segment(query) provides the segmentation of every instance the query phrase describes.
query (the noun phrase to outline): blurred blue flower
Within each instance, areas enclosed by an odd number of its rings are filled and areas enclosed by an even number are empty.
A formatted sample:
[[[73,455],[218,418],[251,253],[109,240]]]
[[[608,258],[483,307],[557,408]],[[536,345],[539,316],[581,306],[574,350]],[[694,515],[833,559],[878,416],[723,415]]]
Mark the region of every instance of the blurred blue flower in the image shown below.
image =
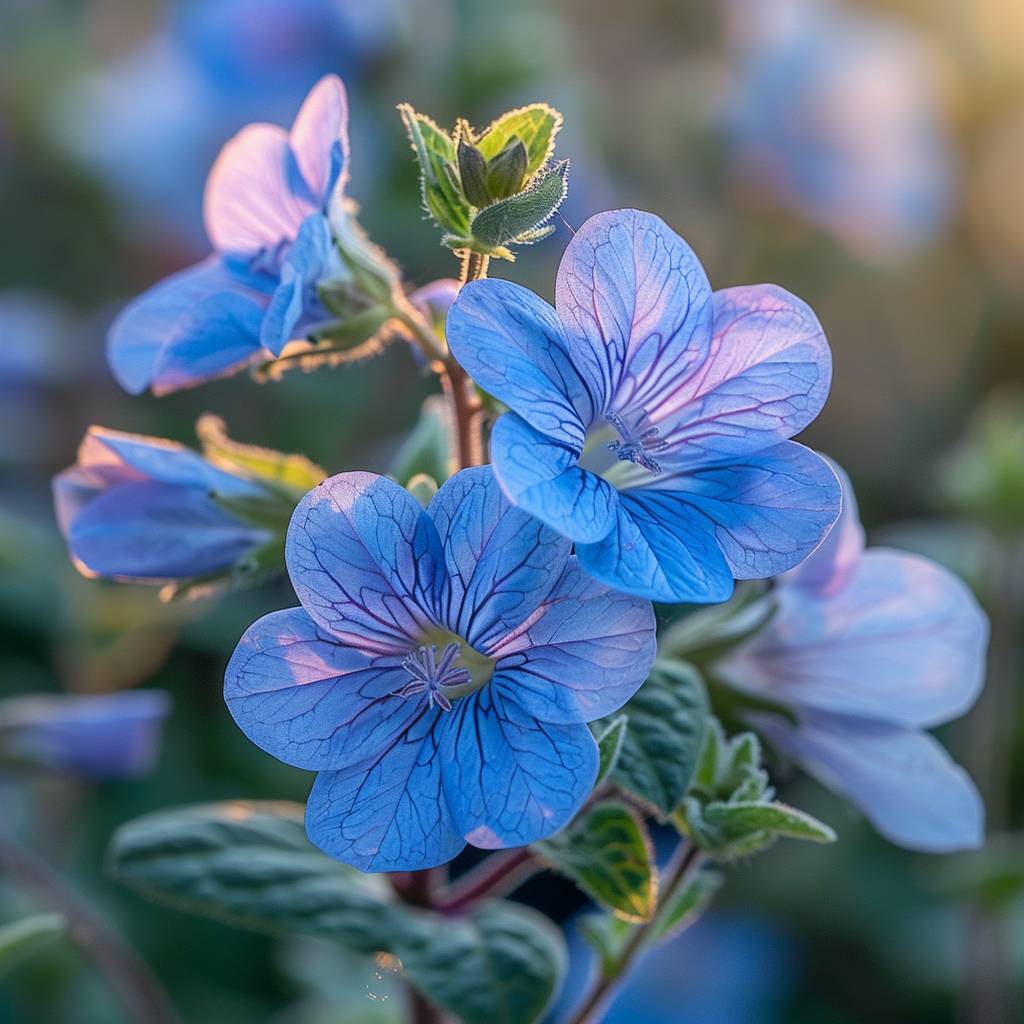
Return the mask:
[[[959,717],[972,706],[983,683],[988,622],[969,589],[949,571],[920,556],[883,548],[864,551],[864,535],[850,481],[837,466],[845,497],[843,516],[818,550],[796,569],[779,579],[775,592],[764,599],[776,605],[766,627],[715,665],[715,675],[738,689],[787,708],[796,716],[795,724],[778,715],[757,713],[750,719],[781,750],[826,785],[858,806],[883,836],[900,845],[933,853],[978,847],[983,841],[984,807],[970,778],[924,730]]]
[[[69,695],[33,694],[0,700],[0,761],[18,765],[60,771],[91,779],[143,776],[152,769],[158,753],[163,721],[171,711],[171,699],[163,690],[145,690],[96,695]]]
[[[650,604],[608,590],[586,577],[569,553],[570,543],[505,501],[488,467],[461,471],[442,486],[425,512],[409,493],[384,476],[349,472],[329,479],[307,495],[293,515],[285,555],[301,607],[272,613],[252,625],[238,645],[226,672],[225,697],[232,715],[252,741],[288,764],[319,772],[308,802],[306,824],[310,839],[328,853],[365,871],[414,870],[447,862],[468,842],[485,849],[524,845],[553,833],[571,819],[592,789],[599,757],[587,723],[620,707],[642,684],[655,655],[654,618]]]
[[[77,464],[55,477],[53,487],[57,518],[77,568],[85,575],[143,582],[159,582],[225,572],[273,536],[270,529],[249,525],[227,510],[224,503],[258,501],[267,495],[262,486],[216,467],[197,453],[170,441],[91,427],[80,445]]]
[[[446,324],[451,351],[479,385],[513,410],[498,421],[490,441],[495,473],[510,500],[575,542],[582,568],[611,587],[656,600],[706,602],[728,599],[735,578],[767,577],[793,567],[815,548],[839,513],[839,485],[824,459],[789,439],[816,417],[829,393],[831,354],[815,315],[802,301],[771,284],[712,291],[701,265],[689,246],[654,215],[625,209],[591,217],[567,247],[558,272],[555,309],[524,288],[498,279],[470,283],[455,300]]]
[[[732,78],[723,109],[723,126],[740,177],[757,197],[767,195],[867,255],[899,254],[934,238],[946,224],[954,198],[955,160],[948,128],[943,121],[935,78],[918,39],[894,22],[831,0],[730,0],[728,23]]]
[[[149,388],[160,395],[239,371],[251,362],[279,354],[290,339],[303,337],[314,324],[331,318],[317,296],[316,283],[343,274],[325,214],[344,186],[348,164],[347,101],[342,81],[330,75],[313,87],[289,131],[266,123],[250,124],[225,145],[208,178],[204,201],[205,229],[216,252],[205,260],[166,279],[132,302],[115,320],[108,339],[108,355],[113,372],[125,390],[137,394]]]

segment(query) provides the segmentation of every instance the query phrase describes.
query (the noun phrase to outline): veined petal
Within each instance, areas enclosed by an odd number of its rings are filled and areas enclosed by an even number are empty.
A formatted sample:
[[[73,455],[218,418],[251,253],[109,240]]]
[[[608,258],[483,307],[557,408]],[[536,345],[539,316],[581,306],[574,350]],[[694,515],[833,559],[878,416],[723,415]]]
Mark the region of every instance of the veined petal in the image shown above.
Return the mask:
[[[421,711],[416,702],[396,695],[409,680],[398,655],[383,656],[341,643],[332,635],[321,630],[302,607],[267,614],[247,629],[229,662],[225,677],[225,700],[236,722],[253,743],[286,763],[309,770],[342,769],[376,756],[404,732]]]
[[[655,619],[650,602],[606,588],[583,572],[576,559],[571,558],[551,592],[529,620],[492,644],[488,652],[497,661],[493,682],[530,715],[544,722],[562,724],[589,722],[609,714],[623,705],[645,681],[656,654]]]
[[[444,792],[457,829],[472,845],[488,849],[522,846],[549,836],[571,821],[593,788],[598,765],[597,745],[586,725],[555,725],[539,722],[521,709],[503,687],[493,684],[460,701],[443,722],[442,755]]]
[[[779,587],[775,595],[778,609],[763,631],[716,665],[716,673],[736,688],[801,708],[868,718],[909,727],[928,727],[957,717],[973,705],[983,681],[988,622],[968,588],[949,571],[919,556],[878,548],[863,554],[843,589],[829,596],[795,587]]]
[[[727,462],[655,478],[650,486],[667,490],[696,507],[714,523],[715,536],[736,579],[755,579],[772,577],[794,567],[815,550],[837,518],[841,500],[840,485],[826,460],[797,442],[785,442],[767,450]]]
[[[306,216],[320,209],[321,205],[302,179],[287,133],[279,126],[256,122],[245,127],[223,147],[208,177],[204,197],[204,220],[210,242],[218,252],[250,256],[293,240]]]
[[[831,353],[814,312],[797,297],[771,284],[726,289],[713,293],[714,328],[710,351],[700,365],[676,382],[657,405],[648,406],[651,418],[672,450],[671,464],[681,466],[725,455],[746,455],[790,438],[810,423],[823,407],[831,382]]]
[[[92,574],[108,577],[157,580],[183,578],[226,569],[255,546],[269,539],[269,532],[247,527],[221,509],[205,490],[152,481],[140,481],[116,485],[91,501],[73,520],[68,531],[68,543],[72,556]]]
[[[704,364],[711,340],[712,318],[711,289],[701,264],[689,246],[659,218],[633,209],[604,212],[588,219],[565,249],[556,280],[556,306],[579,370],[595,393],[605,398],[605,408],[652,411]]]
[[[211,354],[205,371],[216,377],[247,362],[258,349],[259,325],[269,289],[261,277],[242,282],[218,257],[211,257],[197,265],[184,269],[152,287],[128,305],[115,320],[110,329],[107,345],[108,362],[119,384],[130,393],[139,394],[146,390],[162,372],[161,359],[166,350],[181,345],[188,349],[196,343],[205,344]],[[204,370],[184,374],[182,387],[202,382]],[[200,308],[211,322],[205,322],[199,314]]]
[[[753,715],[755,725],[778,748],[826,786],[858,806],[882,835],[899,846],[930,853],[947,853],[980,847],[984,840],[984,807],[972,780],[933,737],[910,729],[840,716],[817,714],[803,718],[796,728],[777,715]]]
[[[616,490],[607,480],[577,466],[577,456],[573,451],[536,430],[513,412],[500,418],[491,433],[491,452],[495,474],[502,488],[512,502],[565,536],[577,542],[593,542],[605,537],[614,527],[619,498]]]
[[[481,387],[514,410],[535,429],[579,452],[582,448],[587,426],[599,411],[588,380],[584,380],[567,347],[562,325],[552,307],[526,288],[506,281],[490,279],[470,283],[460,291],[447,316],[446,333],[448,344],[459,363]]]
[[[342,80],[335,75],[327,75],[316,84],[305,99],[294,121],[290,135],[290,143],[299,170],[313,197],[325,208],[331,192],[337,186],[343,188],[348,172],[349,151],[347,95]]]
[[[439,749],[437,734],[439,711],[420,703],[418,717],[414,718],[408,729],[373,758],[352,767],[318,774],[307,803],[306,828],[310,840],[327,854],[366,872],[421,870],[448,862],[466,845],[453,820],[441,785],[443,751]]]
[[[324,481],[304,497],[293,514],[286,541],[286,562],[297,596],[314,621],[341,640],[381,654],[408,651],[410,642],[418,640],[434,620],[444,556],[435,527],[413,496],[395,482],[368,472],[341,473]]]
[[[505,635],[530,617],[558,580],[568,560],[571,542],[523,511],[512,506],[501,491],[489,466],[462,470],[442,485],[427,509],[441,537],[447,573],[441,604],[445,625],[483,653],[496,637]]]
[[[801,563],[783,576],[780,582],[795,585],[824,593],[835,593],[844,586],[864,551],[865,543],[865,533],[859,519],[856,497],[848,475],[839,465],[825,457],[838,479],[842,490],[842,507],[839,518],[818,547]]]
[[[714,536],[713,525],[702,513],[676,495],[654,491],[628,491],[619,495],[616,525],[604,539],[591,544],[577,544],[576,552],[582,566],[591,575],[612,588],[654,601],[707,603],[725,601],[732,593],[734,578]]]

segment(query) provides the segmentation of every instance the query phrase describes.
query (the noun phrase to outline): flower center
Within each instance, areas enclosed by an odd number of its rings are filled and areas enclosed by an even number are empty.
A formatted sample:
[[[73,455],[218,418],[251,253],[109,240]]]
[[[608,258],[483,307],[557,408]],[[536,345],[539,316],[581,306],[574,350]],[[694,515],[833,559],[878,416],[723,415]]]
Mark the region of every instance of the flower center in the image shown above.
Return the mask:
[[[469,694],[483,687],[493,675],[495,661],[482,654],[448,631],[438,631],[436,635],[431,635],[428,640],[445,642],[439,656],[437,642],[424,643],[405,658],[401,666],[411,678],[396,694],[404,699],[425,695],[429,707],[440,707],[444,712],[452,711],[452,700]]]
[[[636,464],[654,474],[660,474],[663,468],[653,455],[663,451],[668,447],[667,442],[659,437],[659,428],[653,424],[645,411],[641,411],[638,416],[628,417],[615,412],[608,412],[605,417],[618,434],[618,439],[610,441],[606,447],[616,455],[618,459]]]

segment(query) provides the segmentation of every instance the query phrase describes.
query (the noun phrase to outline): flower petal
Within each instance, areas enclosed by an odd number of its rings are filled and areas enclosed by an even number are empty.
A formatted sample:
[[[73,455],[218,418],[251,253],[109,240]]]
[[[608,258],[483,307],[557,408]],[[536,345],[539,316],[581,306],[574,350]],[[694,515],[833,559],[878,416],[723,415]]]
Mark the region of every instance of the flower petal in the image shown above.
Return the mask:
[[[616,525],[606,538],[595,543],[577,545],[576,552],[582,566],[591,575],[612,588],[655,601],[708,603],[726,600],[732,593],[734,578],[715,539],[711,522],[696,509],[675,495],[653,491],[628,491],[619,495]]]
[[[656,654],[654,610],[649,602],[606,588],[585,574],[574,557],[569,561],[555,586],[530,619],[491,646],[489,654],[497,660],[493,685],[499,685],[527,713],[546,723],[566,724],[588,722],[612,713],[624,704],[645,681]]]
[[[395,695],[409,679],[401,665],[401,656],[381,656],[337,641],[336,637],[319,629],[303,608],[294,608],[268,614],[249,627],[238,644],[225,673],[225,699],[232,716],[251,741],[284,762],[310,771],[350,767],[375,755],[406,730],[419,712],[416,702]]]
[[[89,572],[99,576],[133,579],[161,580],[183,578],[226,569],[255,546],[269,539],[269,532],[245,526],[213,502],[206,490],[152,481],[141,481],[116,485],[91,501],[71,522],[67,540],[72,556]]]
[[[757,715],[755,724],[776,747],[825,785],[858,806],[882,835],[899,846],[930,853],[947,853],[980,847],[984,840],[984,806],[970,777],[930,735],[894,726],[837,716],[816,714],[803,719],[795,728],[778,716]]]
[[[540,433],[513,412],[500,418],[491,433],[491,452],[496,478],[511,501],[565,536],[577,542],[593,542],[605,537],[614,527],[619,498],[616,490],[606,479],[578,467],[576,455],[570,449]]]
[[[598,765],[597,745],[586,725],[554,725],[538,722],[518,706],[513,695],[494,683],[458,704],[443,722],[442,754],[444,791],[457,829],[475,846],[492,849],[526,845],[551,835],[571,821],[593,788]]]
[[[799,707],[863,717],[910,727],[928,727],[958,717],[974,703],[982,683],[988,629],[986,618],[968,588],[946,569],[918,556],[876,547],[863,554],[846,585],[834,595],[822,595],[796,587],[781,587],[776,591],[777,611],[763,631],[716,665],[717,674],[736,688]]]
[[[441,538],[448,573],[442,602],[444,625],[484,653],[492,642],[524,622],[553,588],[568,560],[571,542],[508,502],[500,489],[489,466],[463,470],[443,484],[427,508]]]
[[[258,350],[259,325],[269,289],[261,277],[242,281],[215,256],[177,273],[144,292],[121,312],[110,328],[107,345],[108,362],[118,383],[131,394],[139,394],[149,388],[157,375],[166,376],[160,365],[164,350],[181,345],[192,352],[197,341],[209,354],[198,353],[206,367],[182,374],[181,388],[202,382],[204,372],[217,377],[248,362]],[[162,391],[174,390],[165,379],[161,381]]]
[[[675,454],[662,460],[682,466],[725,456],[752,453],[794,436],[818,415],[827,397],[831,379],[831,353],[814,312],[797,297],[771,284],[726,289],[713,293],[714,329],[710,352],[700,366],[677,381],[658,406],[650,408],[651,418]]]
[[[689,246],[659,218],[633,209],[604,212],[589,219],[577,232],[565,250],[557,276],[556,305],[580,372],[604,402],[601,411],[607,408],[652,411],[704,363],[711,340],[712,312],[711,289],[701,264]]]
[[[294,121],[290,135],[290,143],[298,168],[312,195],[324,209],[335,185],[342,187],[347,176],[349,155],[347,95],[341,79],[332,74],[321,79],[308,94]]]
[[[514,410],[535,429],[573,448],[578,453],[582,449],[586,428],[599,410],[567,347],[563,329],[554,309],[528,289],[506,281],[491,279],[469,283],[460,291],[447,316],[446,338],[455,357],[478,385]]]
[[[413,496],[395,482],[368,472],[341,473],[324,481],[305,496],[293,514],[286,541],[286,562],[298,598],[315,621],[341,640],[380,654],[407,652],[433,622],[444,559],[435,527]]]
[[[203,208],[206,230],[212,246],[220,253],[251,256],[293,240],[306,216],[320,209],[321,205],[303,180],[286,133],[280,126],[256,122],[245,127],[223,147],[207,179]]]
[[[841,501],[840,486],[827,461],[812,451],[794,442],[785,442],[770,449],[723,464],[708,466],[654,480],[653,487],[668,489],[703,512],[714,524],[715,536],[736,579],[755,579],[773,577],[795,566],[814,551],[837,518]]]
[[[419,870],[449,862],[466,844],[456,828],[442,788],[442,756],[436,735],[437,711],[420,704],[420,713],[405,731],[374,758],[348,768],[318,774],[307,803],[306,830],[311,841],[329,855],[366,872]]]

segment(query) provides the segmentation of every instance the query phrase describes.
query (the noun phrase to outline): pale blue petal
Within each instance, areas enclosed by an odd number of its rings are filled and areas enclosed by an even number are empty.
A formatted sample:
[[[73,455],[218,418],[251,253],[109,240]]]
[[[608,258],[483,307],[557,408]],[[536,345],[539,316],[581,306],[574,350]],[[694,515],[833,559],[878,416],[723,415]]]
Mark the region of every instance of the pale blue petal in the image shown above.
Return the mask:
[[[507,281],[490,279],[467,284],[459,293],[448,314],[446,325],[447,343],[458,361],[480,387],[510,407],[535,429],[579,452],[582,448],[586,429],[599,410],[567,346],[560,321],[553,308],[527,289]]]
[[[845,585],[861,556],[865,545],[865,533],[859,519],[857,502],[849,477],[839,465],[825,457],[840,483],[842,494],[842,507],[839,518],[817,549],[801,563],[785,575],[780,582],[799,586],[825,593],[834,593]]]
[[[368,472],[341,473],[324,481],[304,497],[293,514],[286,542],[286,563],[298,598],[317,623],[343,641],[383,654],[409,650],[410,642],[415,646],[434,621],[443,557],[436,529],[415,498],[395,482]]]
[[[653,491],[631,491],[620,494],[616,525],[606,538],[596,543],[577,545],[577,554],[584,569],[605,584],[623,592],[657,601],[706,603],[724,601],[732,594],[734,579],[717,543],[711,522],[692,506],[675,495]]]
[[[290,135],[290,144],[297,166],[312,195],[324,209],[335,187],[344,188],[349,155],[347,97],[343,82],[335,75],[327,75],[312,88],[295,118]]]
[[[388,747],[421,713],[416,701],[397,696],[397,692],[410,680],[401,666],[402,655],[383,656],[352,645],[340,645],[334,636],[320,629],[302,607],[270,613],[249,627],[239,642],[226,670],[224,696],[235,722],[255,744],[286,763],[309,770],[342,769],[364,761]]]
[[[72,557],[92,575],[155,580],[183,578],[227,569],[252,548],[270,539],[268,531],[247,527],[219,507],[205,490],[150,481],[119,484],[92,500],[72,521],[67,538]]]
[[[870,549],[860,559],[845,586],[834,594],[824,595],[797,587],[781,587],[776,590],[777,612],[758,635],[716,665],[716,673],[734,687],[796,707],[853,715],[910,727],[928,727],[958,717],[974,703],[983,681],[988,622],[969,589],[949,571],[919,556],[883,549]]]
[[[701,264],[689,246],[659,218],[633,209],[604,212],[589,219],[576,233],[563,254],[556,283],[556,307],[567,334],[580,373],[614,410],[652,410],[704,364],[711,340],[712,314],[711,289]]]
[[[795,296],[771,284],[726,289],[714,293],[714,332],[708,357],[689,374],[677,378],[671,390],[663,392],[658,406],[648,405],[652,422],[660,428],[661,438],[671,446],[673,454],[660,460],[681,467],[708,460],[723,461],[724,456],[750,454],[788,439],[808,425],[818,414],[826,401],[831,379],[831,353],[814,311]]]
[[[741,580],[773,577],[795,566],[815,550],[837,518],[841,500],[840,485],[826,460],[796,442],[785,442],[767,450],[718,465],[696,467],[688,472],[655,478],[653,486],[669,490],[704,513],[714,524],[715,537],[735,577]]]
[[[935,739],[924,733],[868,721],[820,714],[804,718],[797,728],[777,716],[757,715],[754,723],[774,745],[822,783],[859,807],[881,835],[898,845],[927,853],[948,853],[980,847],[984,841],[984,806],[972,781]]]
[[[569,561],[553,589],[527,621],[487,649],[496,662],[494,682],[527,713],[544,722],[562,724],[587,722],[611,714],[625,703],[645,681],[656,654],[655,619],[651,603],[604,587],[585,574],[574,557]]]
[[[512,502],[570,539],[583,543],[597,541],[614,529],[619,498],[616,489],[604,478],[578,467],[576,453],[538,432],[516,414],[505,414],[495,425],[491,438],[491,454],[495,474],[502,488]]]
[[[487,849],[523,846],[549,836],[570,822],[593,789],[598,765],[597,745],[586,725],[554,725],[538,722],[516,705],[514,696],[494,681],[488,688],[458,702],[451,714],[444,717],[441,750],[444,790],[457,829],[473,845]]]
[[[443,752],[438,749],[437,718],[442,712],[419,705],[419,714],[407,729],[376,757],[346,769],[319,773],[307,802],[306,829],[311,841],[329,855],[367,872],[422,870],[448,862],[466,845],[449,811],[441,779]]]
[[[128,305],[115,320],[108,335],[107,351],[110,367],[119,384],[132,394],[140,394],[152,385],[164,351],[182,343],[188,349],[198,340],[215,352],[221,347],[215,335],[224,329],[223,354],[214,358],[212,376],[222,375],[248,362],[258,349],[259,324],[266,301],[267,279],[254,275],[242,280],[215,256],[205,261],[176,273],[148,290]],[[200,383],[204,372],[184,373],[184,387]],[[201,309],[216,322],[208,323],[196,314]]]
[[[443,623],[481,652],[530,617],[554,587],[569,558],[571,542],[508,502],[498,485],[489,466],[463,470],[444,483],[429,505],[428,512],[437,528],[443,546],[447,577],[441,605]]]

